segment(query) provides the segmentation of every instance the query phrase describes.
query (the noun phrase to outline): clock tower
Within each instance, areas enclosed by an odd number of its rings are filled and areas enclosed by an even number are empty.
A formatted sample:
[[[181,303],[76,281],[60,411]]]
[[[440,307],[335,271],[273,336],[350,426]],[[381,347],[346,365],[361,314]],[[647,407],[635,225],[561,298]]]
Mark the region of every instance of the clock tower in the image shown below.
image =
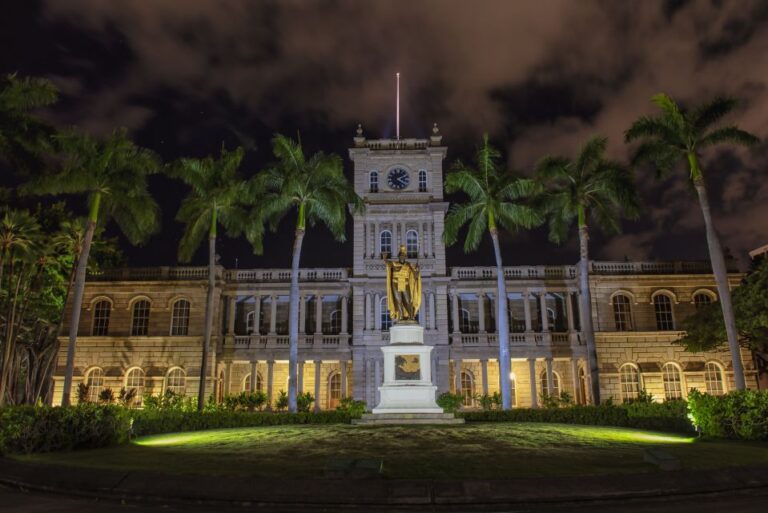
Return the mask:
[[[447,299],[449,278],[446,273],[445,248],[442,239],[444,220],[448,205],[443,199],[443,163],[447,151],[436,123],[429,139],[366,139],[359,124],[349,154],[354,166],[354,188],[367,207],[363,213],[354,215],[354,228],[352,294],[353,298],[354,394],[356,398],[365,400],[369,406],[378,404],[378,388],[384,380],[380,346],[388,343],[391,323],[386,307],[385,266],[383,259],[395,257],[400,246],[405,246],[410,261],[419,265],[423,281],[421,307],[418,318],[425,331],[425,343],[433,346],[432,375],[439,390],[448,390],[448,338]]]

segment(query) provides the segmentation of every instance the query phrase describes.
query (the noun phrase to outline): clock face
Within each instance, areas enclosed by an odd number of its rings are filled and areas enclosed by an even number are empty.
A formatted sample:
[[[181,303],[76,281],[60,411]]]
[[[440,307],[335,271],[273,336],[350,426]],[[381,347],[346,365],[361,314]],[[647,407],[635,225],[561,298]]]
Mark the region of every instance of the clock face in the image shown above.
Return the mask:
[[[409,185],[410,179],[408,172],[402,168],[394,168],[389,171],[387,178],[388,183],[389,187],[395,190],[401,190],[405,188]]]

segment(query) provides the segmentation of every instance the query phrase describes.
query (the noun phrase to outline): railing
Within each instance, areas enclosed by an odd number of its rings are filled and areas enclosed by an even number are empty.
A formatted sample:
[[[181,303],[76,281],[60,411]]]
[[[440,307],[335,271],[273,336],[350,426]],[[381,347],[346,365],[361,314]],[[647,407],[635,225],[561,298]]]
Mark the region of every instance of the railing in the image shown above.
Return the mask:
[[[131,267],[109,269],[105,269],[94,272],[88,274],[88,281],[130,281],[201,280],[207,279],[208,275],[208,267],[175,267],[163,266],[161,267],[129,268]],[[220,279],[224,272],[222,267],[216,266],[216,278]]]
[[[517,266],[513,267],[504,267],[504,273],[505,279],[528,279],[532,278],[543,279],[572,279],[576,277],[576,266]],[[451,275],[454,279],[463,280],[488,280],[496,278],[496,267],[458,267],[451,269]]]
[[[636,274],[711,274],[711,263],[704,261],[649,262],[632,262],[590,261],[590,273],[594,274],[609,275]],[[733,260],[727,260],[726,264],[728,272],[739,272],[737,262]]]
[[[288,269],[244,269],[242,270],[229,270],[225,272],[225,279],[229,282],[289,282],[291,278],[291,271]],[[314,268],[310,269],[299,269],[299,281],[341,281],[348,279],[348,273],[347,269],[341,268]]]
[[[255,335],[229,335],[225,337],[225,346],[237,349],[272,348],[287,348],[289,345],[289,337],[285,335]],[[299,336],[299,348],[314,348],[318,347],[335,348],[345,346],[352,335],[347,334],[327,335],[319,335],[303,334]]]
[[[429,145],[429,140],[423,139],[407,138],[409,139],[388,139],[366,140],[365,143],[365,147],[376,150],[414,149],[426,149]]]
[[[530,332],[528,333],[509,333],[509,340],[510,344],[527,344],[531,345],[554,344],[560,345],[578,341],[577,333],[545,332]],[[477,334],[459,333],[450,334],[451,339],[454,344],[459,344],[470,347],[491,346],[498,346],[498,334],[494,333]]]

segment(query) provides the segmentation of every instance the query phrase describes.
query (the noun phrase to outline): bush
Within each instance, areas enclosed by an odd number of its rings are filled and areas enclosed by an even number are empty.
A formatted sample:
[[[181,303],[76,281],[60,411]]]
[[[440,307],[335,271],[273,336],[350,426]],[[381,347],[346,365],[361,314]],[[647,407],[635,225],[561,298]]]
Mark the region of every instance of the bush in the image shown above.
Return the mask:
[[[306,392],[297,395],[297,408],[298,412],[309,412],[311,406],[314,401],[314,398],[310,392]]]
[[[278,397],[275,402],[275,409],[279,412],[287,410],[288,406],[288,397],[286,391],[280,390],[278,394]]]
[[[703,435],[711,437],[750,440],[768,440],[768,391],[756,391],[752,390],[734,391],[721,396],[713,396],[693,389],[688,396],[688,406],[695,425]]]
[[[165,390],[165,392],[157,396],[146,393],[143,398],[143,405],[145,410],[168,410],[185,411],[189,412],[196,411],[197,407],[197,398],[183,395],[177,394],[170,390]]]
[[[130,411],[118,406],[89,404],[88,402],[74,406],[66,407],[32,406],[17,406],[0,408],[0,453],[31,453],[96,448],[127,442],[130,431]]]
[[[463,405],[464,401],[464,396],[460,394],[454,394],[449,392],[445,392],[439,396],[436,402],[438,406],[442,408],[446,413],[453,413],[458,412]]]
[[[206,405],[206,411],[246,411],[253,412],[262,410],[266,404],[267,400],[266,394],[262,391],[254,392],[242,392],[238,394],[224,396],[223,401],[217,404],[211,395]]]
[[[355,400],[350,397],[345,397],[340,400],[339,406],[337,406],[336,411],[346,413],[352,418],[360,418],[366,412],[367,406],[365,401],[359,400]]]
[[[491,395],[487,394],[479,394],[475,396],[475,399],[482,409],[485,410],[497,409],[501,408],[502,402],[502,398],[500,392],[495,392]]]

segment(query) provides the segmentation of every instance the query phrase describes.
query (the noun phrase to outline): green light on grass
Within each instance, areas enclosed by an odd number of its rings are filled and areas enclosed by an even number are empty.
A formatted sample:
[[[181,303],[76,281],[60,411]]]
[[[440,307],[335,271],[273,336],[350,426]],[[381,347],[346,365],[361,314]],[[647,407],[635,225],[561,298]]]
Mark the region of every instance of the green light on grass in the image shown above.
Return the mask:
[[[203,432],[197,433],[176,433],[168,435],[160,435],[144,437],[134,441],[134,444],[144,446],[163,446],[186,445],[209,442],[216,438],[215,434]]]
[[[603,427],[583,427],[573,431],[573,435],[579,437],[591,438],[615,442],[639,443],[660,444],[668,444],[691,443],[695,441],[695,438],[680,435],[668,434],[650,431],[644,431],[632,429],[619,429]]]

